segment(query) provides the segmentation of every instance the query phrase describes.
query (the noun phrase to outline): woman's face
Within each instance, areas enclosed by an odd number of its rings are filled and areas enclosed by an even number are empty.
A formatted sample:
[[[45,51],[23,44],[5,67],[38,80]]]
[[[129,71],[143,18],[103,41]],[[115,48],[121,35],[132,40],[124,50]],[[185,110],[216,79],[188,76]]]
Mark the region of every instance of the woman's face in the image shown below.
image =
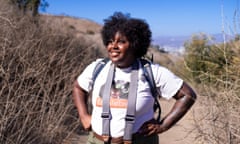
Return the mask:
[[[117,32],[114,37],[114,39],[109,40],[107,47],[108,55],[109,57],[112,61],[117,67],[121,67],[122,68],[130,66],[135,60],[136,59],[135,57],[133,48],[130,47],[130,44],[128,40],[125,36],[118,32]]]

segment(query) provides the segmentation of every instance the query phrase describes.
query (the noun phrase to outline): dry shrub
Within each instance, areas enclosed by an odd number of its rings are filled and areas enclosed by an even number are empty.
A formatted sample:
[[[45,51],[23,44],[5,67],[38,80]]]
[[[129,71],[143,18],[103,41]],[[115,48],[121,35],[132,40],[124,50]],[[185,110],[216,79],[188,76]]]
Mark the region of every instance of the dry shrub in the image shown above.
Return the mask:
[[[73,105],[71,93],[73,82],[86,65],[96,57],[95,53],[91,52],[93,50],[90,44],[86,43],[84,39],[77,38],[70,33],[62,33],[56,28],[49,27],[44,21],[37,18],[30,17],[19,14],[3,0],[0,0],[0,96],[0,144],[31,144],[35,143],[44,144],[59,144],[73,132],[77,132],[80,123],[78,119],[76,110]]]
[[[225,59],[229,64],[223,67],[226,72],[221,75],[215,77],[216,81],[209,83],[205,83],[204,77],[210,73],[206,72],[202,72],[204,76],[199,76],[201,83],[197,85],[197,89],[200,96],[198,100],[202,107],[195,111],[195,124],[197,132],[197,136],[196,138],[198,142],[205,144],[205,143],[218,144],[240,144],[240,122],[239,124],[240,116],[240,111],[239,107],[240,101],[240,63],[239,59],[240,55],[239,45],[239,41],[232,41],[226,44],[227,47],[222,48],[223,53],[225,50],[224,48],[232,49],[234,51],[233,56],[232,54],[233,59]]]
[[[200,102],[203,107],[202,108],[195,111],[195,124],[197,132],[197,141],[201,141],[202,143],[221,144],[238,144],[240,141],[240,135],[239,126],[240,128],[239,120],[240,116],[239,103],[240,103],[239,94],[236,93],[236,89],[232,89],[226,90],[221,91],[212,87],[206,86],[200,90],[202,95],[201,99],[200,97],[201,102]],[[239,88],[239,84],[238,82],[238,86]]]

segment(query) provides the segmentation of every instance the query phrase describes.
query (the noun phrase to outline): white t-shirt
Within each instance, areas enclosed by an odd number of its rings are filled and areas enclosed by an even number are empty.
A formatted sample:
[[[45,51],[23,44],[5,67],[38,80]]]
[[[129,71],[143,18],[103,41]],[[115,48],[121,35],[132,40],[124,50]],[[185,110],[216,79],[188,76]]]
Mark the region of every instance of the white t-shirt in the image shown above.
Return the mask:
[[[115,72],[114,80],[111,91],[110,104],[110,111],[112,118],[110,122],[110,133],[112,137],[119,137],[124,135],[125,120],[127,104],[127,99],[129,87],[131,71],[131,67],[123,69],[117,68],[116,67]],[[136,105],[136,110],[135,121],[133,129],[133,133],[137,132],[144,122],[148,121],[154,117],[154,113],[153,109],[154,99],[151,94],[151,90],[147,80],[145,78],[142,67],[139,60],[140,67],[138,77],[138,85]],[[171,72],[167,69],[157,64],[153,64],[151,65],[156,85],[163,98],[169,99],[176,94],[182,85],[183,80],[176,76]],[[91,124],[93,130],[100,135],[102,134],[102,120],[101,116],[102,112],[102,95],[103,87],[106,81],[111,61],[109,61],[97,76],[92,93],[92,103],[93,107]],[[77,79],[80,87],[89,92],[92,88],[92,74],[96,64],[102,59],[98,59],[86,67],[86,68],[82,73]]]

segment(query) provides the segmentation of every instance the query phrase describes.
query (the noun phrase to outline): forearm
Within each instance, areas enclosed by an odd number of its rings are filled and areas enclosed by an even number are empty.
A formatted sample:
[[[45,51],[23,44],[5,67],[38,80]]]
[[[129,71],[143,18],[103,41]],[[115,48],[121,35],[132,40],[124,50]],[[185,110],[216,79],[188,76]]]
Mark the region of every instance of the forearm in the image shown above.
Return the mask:
[[[73,89],[73,100],[76,107],[81,121],[83,126],[86,130],[89,130],[91,126],[90,120],[91,122],[91,117],[88,112],[87,105],[87,99],[88,99],[87,97],[88,95],[86,91],[85,91],[80,87],[79,86],[77,82],[78,81],[75,81]]]
[[[85,115],[88,114],[87,107],[87,101],[86,92],[85,92],[81,89],[77,83],[77,82],[74,83],[73,94],[73,100],[76,107],[78,111],[80,117]]]
[[[188,111],[194,103],[195,102],[195,98],[192,97],[188,95],[186,95],[182,97],[176,101],[172,109],[171,110],[161,121],[162,132],[163,132],[169,129],[170,128],[180,120]]]

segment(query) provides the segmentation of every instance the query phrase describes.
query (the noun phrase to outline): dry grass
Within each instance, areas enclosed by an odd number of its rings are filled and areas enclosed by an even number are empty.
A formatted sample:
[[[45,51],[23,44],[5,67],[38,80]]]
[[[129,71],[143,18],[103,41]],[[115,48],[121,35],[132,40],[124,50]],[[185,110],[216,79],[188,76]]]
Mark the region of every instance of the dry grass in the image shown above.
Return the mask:
[[[197,133],[196,137],[196,141],[202,144],[208,143],[215,144],[236,144],[240,143],[240,122],[239,124],[240,116],[240,111],[239,107],[240,101],[240,73],[239,72],[240,64],[238,60],[240,55],[239,47],[240,49],[239,41],[234,41],[223,45],[228,44],[228,49],[232,49],[234,51],[233,56],[236,57],[232,60],[226,60],[230,63],[224,67],[226,69],[226,73],[221,74],[223,75],[216,76],[217,81],[213,83],[204,83],[204,77],[210,73],[203,73],[203,76],[199,78],[203,81],[201,84],[196,85],[196,89],[199,95],[199,100],[201,107],[195,113],[195,125]],[[225,46],[218,48],[224,51]]]
[[[3,0],[1,0],[0,11],[0,87],[0,144],[33,144],[37,143],[42,144],[59,144],[73,132],[78,132],[81,128],[76,111],[73,105],[71,93],[73,81],[86,65],[100,54],[93,46],[93,42],[90,43],[84,39],[67,32],[63,32],[63,27],[59,28],[49,26],[47,22],[43,20],[26,16],[20,14],[16,15],[16,11]]]

